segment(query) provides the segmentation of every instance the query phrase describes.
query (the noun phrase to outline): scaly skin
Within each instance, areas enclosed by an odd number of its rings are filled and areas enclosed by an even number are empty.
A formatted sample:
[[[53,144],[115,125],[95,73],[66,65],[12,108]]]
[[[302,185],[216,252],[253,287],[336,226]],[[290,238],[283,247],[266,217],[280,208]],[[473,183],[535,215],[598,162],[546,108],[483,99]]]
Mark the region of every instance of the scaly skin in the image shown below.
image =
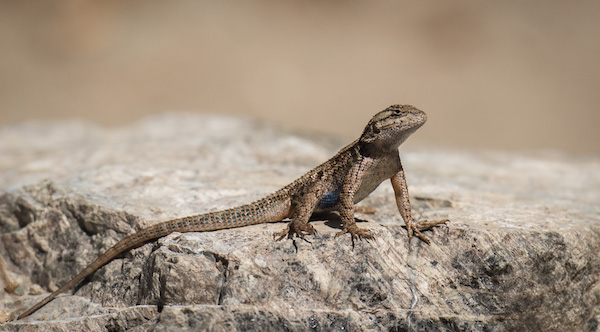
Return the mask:
[[[376,114],[369,122],[360,138],[338,152],[335,156],[271,195],[249,204],[225,210],[176,219],[152,225],[126,237],[110,248],[84,269],[79,274],[31,308],[19,315],[17,319],[27,317],[63,292],[71,288],[122,253],[147,242],[175,232],[201,232],[240,227],[249,225],[281,221],[286,218],[292,219],[285,230],[273,234],[277,240],[316,234],[314,227],[309,224],[309,219],[314,212],[338,210],[344,228],[337,235],[349,233],[353,244],[356,238],[374,238],[369,230],[357,227],[354,217],[354,205],[370,194],[384,179],[390,179],[394,190],[398,209],[406,224],[409,238],[414,234],[426,243],[430,242],[420,231],[447,222],[447,220],[429,222],[425,221],[416,222],[412,218],[407,186],[404,173],[398,152],[398,147],[427,120],[425,113],[409,105],[393,105]]]

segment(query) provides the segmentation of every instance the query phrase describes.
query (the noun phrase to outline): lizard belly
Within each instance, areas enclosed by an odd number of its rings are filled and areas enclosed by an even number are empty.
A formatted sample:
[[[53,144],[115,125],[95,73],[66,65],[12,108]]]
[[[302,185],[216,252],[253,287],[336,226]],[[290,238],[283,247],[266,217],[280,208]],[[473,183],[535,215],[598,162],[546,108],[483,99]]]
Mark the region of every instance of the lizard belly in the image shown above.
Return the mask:
[[[339,205],[340,197],[340,190],[341,189],[337,188],[336,189],[329,191],[321,197],[321,199],[318,204],[317,209],[319,211],[325,211],[334,209]]]
[[[399,156],[396,155],[388,158],[383,158],[369,168],[368,172],[369,176],[364,177],[359,187],[354,196],[354,203],[356,204],[365,198],[372,192],[385,180],[390,178],[399,171],[401,166]]]
[[[400,161],[398,156],[392,156],[394,157],[380,159],[377,163],[370,165],[367,171],[369,176],[364,177],[362,182],[355,194],[353,199],[354,205],[365,198],[372,192],[385,180],[390,178],[400,170]],[[321,198],[317,206],[315,211],[319,212],[335,210],[339,207],[341,188],[337,187],[335,188],[329,188]]]

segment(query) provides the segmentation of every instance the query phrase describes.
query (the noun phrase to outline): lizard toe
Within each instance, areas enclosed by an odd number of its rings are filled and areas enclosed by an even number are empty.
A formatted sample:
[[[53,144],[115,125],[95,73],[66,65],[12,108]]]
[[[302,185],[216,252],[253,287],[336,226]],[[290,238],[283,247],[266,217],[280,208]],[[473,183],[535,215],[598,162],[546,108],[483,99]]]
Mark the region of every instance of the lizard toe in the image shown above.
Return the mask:
[[[424,242],[430,245],[431,241],[426,236],[421,233],[421,231],[427,230],[432,228],[441,224],[445,224],[450,221],[447,219],[443,219],[445,220],[433,221],[421,220],[417,222],[413,221],[409,222],[407,225],[408,237],[411,238],[413,234]]]
[[[289,236],[289,227],[282,231],[273,233],[273,237],[275,241],[279,241],[283,239],[284,237]]]
[[[305,235],[316,235],[316,229],[311,225],[307,223],[298,223],[293,221],[282,231],[273,233],[274,239],[277,241],[279,241],[286,237],[291,240],[294,236],[296,236],[306,241]]]
[[[362,228],[355,226],[351,227],[345,228],[343,230],[337,233],[336,232],[336,237],[340,236],[344,234],[349,233],[351,236],[352,240],[360,239],[364,238],[365,239],[373,239],[374,237],[369,229]]]

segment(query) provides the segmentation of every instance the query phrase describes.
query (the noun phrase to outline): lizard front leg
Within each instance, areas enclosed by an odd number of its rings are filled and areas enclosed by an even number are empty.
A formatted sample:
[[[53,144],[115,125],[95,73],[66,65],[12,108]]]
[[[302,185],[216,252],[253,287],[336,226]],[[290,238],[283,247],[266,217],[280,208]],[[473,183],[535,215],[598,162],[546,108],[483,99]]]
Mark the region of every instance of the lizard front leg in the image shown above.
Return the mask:
[[[353,165],[343,181],[342,188],[340,194],[340,206],[338,210],[340,215],[343,226],[343,230],[337,233],[335,237],[348,233],[351,235],[352,243],[353,245],[355,239],[364,238],[372,240],[373,236],[368,229],[361,228],[356,225],[354,214],[354,196],[359,188],[366,173],[370,159],[366,158],[362,158]]]
[[[401,215],[405,222],[409,238],[412,238],[413,233],[421,240],[429,244],[430,240],[419,231],[428,229],[441,224],[445,224],[449,220],[431,221],[423,220],[416,222],[413,218],[411,212],[411,207],[409,199],[408,188],[405,177],[405,174],[402,166],[400,163],[400,170],[394,175],[390,179],[394,190],[397,206]]]

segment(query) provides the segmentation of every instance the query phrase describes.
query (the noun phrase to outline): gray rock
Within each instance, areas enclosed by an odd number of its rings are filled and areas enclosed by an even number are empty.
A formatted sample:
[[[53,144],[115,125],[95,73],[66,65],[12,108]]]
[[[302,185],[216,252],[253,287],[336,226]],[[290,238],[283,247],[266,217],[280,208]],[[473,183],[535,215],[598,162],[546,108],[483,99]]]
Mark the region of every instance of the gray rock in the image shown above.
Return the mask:
[[[374,229],[376,240],[359,242],[353,249],[347,237],[334,238],[340,219],[334,214],[316,216],[314,223],[319,235],[307,241],[272,241],[272,233],[285,227],[284,222],[214,232],[173,234],[133,250],[104,266],[72,293],[61,296],[25,320],[0,324],[1,331],[129,330],[133,331],[332,330],[425,330],[430,331],[599,330],[600,305],[600,158],[550,153],[510,153],[427,149],[402,152],[416,217],[431,219],[449,218],[452,222],[427,233],[433,242],[429,246],[415,239],[408,241],[389,183],[385,183],[361,204],[378,209],[376,214],[359,214],[362,226]],[[156,222],[247,203],[272,192],[330,157],[342,143],[290,134],[247,119],[175,114],[152,117],[124,128],[108,130],[77,122],[35,123],[0,128],[0,254],[6,263],[7,277],[20,285],[21,296],[0,290],[0,319],[8,320],[75,275],[102,252],[129,233]]]

